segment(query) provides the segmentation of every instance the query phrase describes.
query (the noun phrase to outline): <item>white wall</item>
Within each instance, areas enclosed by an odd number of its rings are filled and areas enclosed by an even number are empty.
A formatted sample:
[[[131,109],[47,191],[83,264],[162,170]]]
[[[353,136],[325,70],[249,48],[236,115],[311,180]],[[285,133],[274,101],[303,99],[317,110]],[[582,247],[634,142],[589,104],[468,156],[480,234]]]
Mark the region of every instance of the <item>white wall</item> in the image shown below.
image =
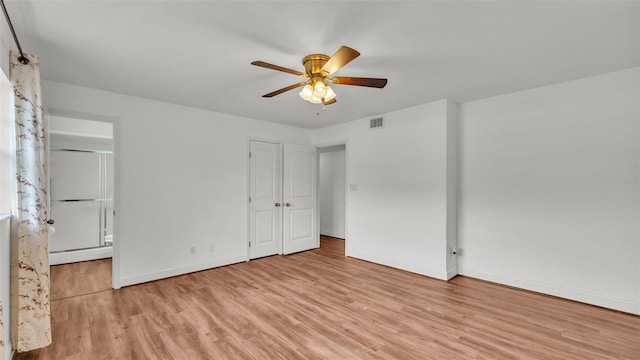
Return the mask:
[[[369,119],[363,119],[314,131],[314,143],[320,145],[345,141],[347,145],[348,206],[347,255],[443,279],[447,279],[447,191],[455,191],[455,184],[448,183],[447,162],[455,159],[447,156],[448,122],[452,118],[448,113],[450,102],[443,100],[384,114],[385,124],[383,128],[369,130]],[[357,186],[357,191],[352,190],[350,186]]]
[[[10,270],[9,272],[10,256],[10,215],[0,214],[0,262],[1,266],[0,279],[0,296],[2,312],[0,312],[1,324],[2,324],[0,334],[1,338],[4,343],[4,348],[2,353],[0,353],[0,359],[11,359],[12,348],[11,344],[10,319]]]
[[[9,30],[8,26],[5,21],[0,21],[0,67],[4,73],[8,76],[9,74],[9,50],[15,48],[12,37]]]
[[[3,320],[3,331],[0,335],[4,342],[4,351],[0,357],[6,359],[11,359],[12,353],[11,337],[10,304],[10,238],[9,234],[11,205],[11,181],[12,177],[11,173],[10,136],[10,123],[11,119],[10,98],[11,93],[8,78],[8,50],[4,44],[4,40],[0,37],[0,148],[0,289],[2,305],[2,312],[0,316]]]
[[[320,150],[319,159],[319,202],[320,224],[320,234],[345,239],[345,208],[346,196],[345,192],[346,188],[345,167],[345,146],[327,149],[328,151]]]
[[[11,213],[11,203],[12,195],[10,191],[11,185],[13,178],[11,174],[11,163],[12,159],[11,148],[12,141],[11,134],[12,109],[10,107],[12,103],[11,97],[12,95],[11,85],[8,79],[3,72],[0,72],[0,214],[7,214]]]
[[[466,275],[630,312],[640,313],[640,221],[640,168],[639,164],[640,68],[617,72],[467,103],[461,106],[461,160],[459,246],[464,251],[459,260],[459,273]]]
[[[446,261],[447,279],[450,279],[458,274],[457,252],[458,236],[458,197],[459,179],[458,175],[459,169],[459,121],[458,104],[451,101],[447,101],[446,138],[446,177],[447,181],[446,224]]]
[[[43,80],[43,101],[51,114],[95,120],[115,118],[114,149],[116,168],[116,230],[114,234],[114,251],[119,254],[119,275],[114,286],[126,285],[246,260],[247,256],[247,158],[249,137],[278,140],[293,143],[310,144],[310,131],[166,103]],[[196,255],[188,253],[191,246],[197,247]],[[209,246],[213,242],[216,251],[209,253]]]

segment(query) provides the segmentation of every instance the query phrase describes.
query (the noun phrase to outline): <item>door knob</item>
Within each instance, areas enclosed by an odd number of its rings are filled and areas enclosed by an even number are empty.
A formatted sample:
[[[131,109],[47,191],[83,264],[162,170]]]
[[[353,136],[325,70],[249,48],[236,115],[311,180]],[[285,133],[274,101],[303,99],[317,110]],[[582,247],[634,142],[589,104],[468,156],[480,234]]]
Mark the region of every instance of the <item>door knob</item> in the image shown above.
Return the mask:
[[[56,222],[52,219],[48,219],[46,222],[47,224],[52,225]]]
[[[291,204],[287,202],[286,204],[285,202],[285,206],[287,207],[290,207],[291,205]]]
[[[276,202],[275,205],[275,207],[279,207],[282,205],[280,203]]]

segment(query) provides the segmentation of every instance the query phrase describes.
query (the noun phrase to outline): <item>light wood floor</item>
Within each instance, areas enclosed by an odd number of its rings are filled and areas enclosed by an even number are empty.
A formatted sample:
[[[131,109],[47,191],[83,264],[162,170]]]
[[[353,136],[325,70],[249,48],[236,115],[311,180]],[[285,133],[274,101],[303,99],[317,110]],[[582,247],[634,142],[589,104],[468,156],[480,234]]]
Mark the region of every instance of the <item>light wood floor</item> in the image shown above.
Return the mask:
[[[344,241],[323,237],[321,249],[288,256],[275,256],[125,288],[52,301],[53,345],[44,349],[17,355],[18,359],[341,359],[640,359],[640,317],[463,277],[446,282],[350,258],[344,258]]]
[[[51,266],[51,301],[59,300],[67,298],[112,289],[112,284],[111,280],[112,274],[112,259],[105,259],[89,261],[60,265]]]

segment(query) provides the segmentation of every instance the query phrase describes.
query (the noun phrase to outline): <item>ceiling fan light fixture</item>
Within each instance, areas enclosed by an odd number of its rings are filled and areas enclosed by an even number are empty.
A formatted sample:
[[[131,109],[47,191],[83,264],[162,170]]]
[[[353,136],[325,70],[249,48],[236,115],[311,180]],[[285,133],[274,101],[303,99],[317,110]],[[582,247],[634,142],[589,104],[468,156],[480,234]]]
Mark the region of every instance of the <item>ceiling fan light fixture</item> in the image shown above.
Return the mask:
[[[321,104],[323,103],[322,98],[319,98],[314,95],[313,94],[309,100],[307,100],[311,103],[316,104]]]
[[[319,77],[320,78],[314,79],[313,88],[313,95],[318,98],[322,99],[326,95],[327,89],[326,90],[327,87],[325,83],[323,78]]]
[[[313,95],[313,89],[311,85],[309,84],[308,84],[303,87],[299,94],[302,99],[310,102]]]
[[[299,96],[304,100],[313,104],[322,104],[323,111],[326,105],[330,105],[336,103],[336,94],[328,84],[359,86],[378,88],[384,88],[387,83],[387,79],[381,78],[371,78],[359,77],[339,76],[329,77],[337,71],[360,55],[358,51],[346,46],[341,46],[332,57],[322,54],[311,54],[304,57],[302,61],[305,71],[303,72],[261,61],[254,61],[250,64],[252,65],[296,75],[307,79],[297,83],[266,94],[262,95],[263,98],[270,98],[288,91],[302,87]]]
[[[309,102],[313,104],[322,104],[326,102],[330,101],[336,97],[335,93],[331,87],[325,84],[321,77],[318,81],[318,79],[313,80],[306,84],[303,88],[299,93],[300,97],[304,100]],[[318,96],[318,91],[319,87],[321,90],[319,94],[323,96]]]
[[[326,93],[324,99],[324,103],[328,102],[332,100],[337,96],[331,87],[327,85],[326,88]]]

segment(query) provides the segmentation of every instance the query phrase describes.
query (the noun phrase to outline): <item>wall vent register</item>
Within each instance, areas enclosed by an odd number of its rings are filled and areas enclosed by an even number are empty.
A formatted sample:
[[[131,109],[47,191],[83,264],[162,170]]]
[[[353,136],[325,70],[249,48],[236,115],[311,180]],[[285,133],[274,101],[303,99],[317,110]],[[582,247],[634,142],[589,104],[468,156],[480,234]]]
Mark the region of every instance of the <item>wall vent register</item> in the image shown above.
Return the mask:
[[[370,119],[370,129],[381,128],[384,126],[384,119],[381,117],[378,118]]]

